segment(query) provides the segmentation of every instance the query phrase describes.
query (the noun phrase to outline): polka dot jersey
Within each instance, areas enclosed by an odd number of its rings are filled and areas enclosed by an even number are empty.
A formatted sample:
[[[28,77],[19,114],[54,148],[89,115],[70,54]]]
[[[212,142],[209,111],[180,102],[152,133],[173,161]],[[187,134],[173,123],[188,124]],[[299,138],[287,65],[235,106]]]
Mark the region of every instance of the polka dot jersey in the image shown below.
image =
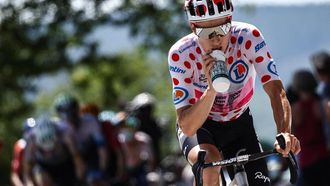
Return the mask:
[[[213,106],[209,115],[209,119],[220,122],[235,120],[244,112],[252,98],[254,90],[257,75],[263,85],[273,80],[279,80],[275,64],[262,35],[259,29],[250,24],[239,22],[232,22],[231,35],[228,48],[225,54],[227,64],[228,74],[231,84],[229,90],[224,93],[218,93],[215,99]],[[196,103],[208,86],[206,77],[204,72],[202,58],[202,50],[196,35],[192,33],[182,38],[172,46],[169,52],[168,59],[169,69],[172,81],[173,89],[173,99],[176,109],[189,105],[192,105]]]

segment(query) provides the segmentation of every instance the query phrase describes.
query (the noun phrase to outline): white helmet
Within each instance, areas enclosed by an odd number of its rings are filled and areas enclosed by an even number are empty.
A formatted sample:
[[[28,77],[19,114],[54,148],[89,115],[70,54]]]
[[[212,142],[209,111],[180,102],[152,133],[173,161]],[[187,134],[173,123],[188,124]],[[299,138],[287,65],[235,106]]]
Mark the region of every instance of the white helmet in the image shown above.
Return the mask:
[[[155,102],[155,97],[149,93],[145,92],[144,92],[142,93],[141,93],[135,96],[131,102],[131,107],[134,111],[135,110],[147,105],[153,105]]]
[[[222,18],[224,18],[232,15],[233,9],[231,0],[185,0],[185,10],[187,14],[189,22],[190,21],[199,22],[212,20]]]
[[[54,148],[57,138],[55,122],[54,122],[47,118],[41,118],[36,120],[36,125],[33,129],[34,137],[35,135],[36,145],[39,147],[44,150],[50,150]]]

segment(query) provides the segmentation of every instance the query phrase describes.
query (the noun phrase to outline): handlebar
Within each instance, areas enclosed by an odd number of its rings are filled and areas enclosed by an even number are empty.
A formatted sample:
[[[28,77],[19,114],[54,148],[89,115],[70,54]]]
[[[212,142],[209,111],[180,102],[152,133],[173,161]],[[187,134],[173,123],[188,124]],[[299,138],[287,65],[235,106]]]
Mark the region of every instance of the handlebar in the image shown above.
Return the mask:
[[[298,172],[297,174],[298,166],[297,162],[294,155],[291,151],[290,151],[287,158],[285,158],[289,166],[290,174],[290,183],[295,184],[298,178]],[[286,146],[284,136],[280,134],[276,136],[276,138],[281,148],[281,149],[285,149]]]
[[[208,163],[205,163],[206,150],[199,150],[198,155],[197,162],[192,166],[192,170],[194,174],[196,183],[197,186],[202,186],[203,184],[203,178],[202,180],[203,173],[203,169],[209,167],[220,166],[224,167],[234,165],[243,165],[249,162],[261,159],[275,154],[280,155],[283,156],[274,149],[270,151],[269,151],[252,154],[240,155],[239,156],[239,152],[236,157],[219,161],[212,162]],[[290,150],[290,152],[286,158],[285,158],[289,165],[290,173],[290,183],[295,184],[297,180],[298,176],[297,172],[298,168],[296,160],[294,155]],[[285,149],[285,140],[283,135],[277,135],[276,138],[281,148],[281,149]]]

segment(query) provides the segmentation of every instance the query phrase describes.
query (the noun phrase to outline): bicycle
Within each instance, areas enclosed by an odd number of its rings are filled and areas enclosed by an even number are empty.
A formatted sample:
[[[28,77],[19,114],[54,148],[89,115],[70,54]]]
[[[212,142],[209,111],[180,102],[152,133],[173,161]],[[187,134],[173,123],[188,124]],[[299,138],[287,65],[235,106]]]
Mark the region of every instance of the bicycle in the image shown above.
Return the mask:
[[[242,149],[237,152],[236,157],[208,163],[205,163],[206,150],[199,150],[198,155],[197,162],[192,166],[192,170],[194,174],[196,186],[203,186],[203,179],[202,177],[204,168],[218,166],[226,167],[229,166],[234,166],[234,178],[230,184],[230,186],[235,184],[239,186],[248,186],[247,175],[245,171],[244,166],[246,163],[264,158],[273,155],[282,155],[275,150],[275,149],[268,151],[252,154],[239,155],[246,149]],[[290,172],[290,183],[294,185],[297,181],[298,175],[298,166],[294,155],[291,151],[286,158],[288,163]],[[277,135],[276,138],[281,148],[285,150],[285,140],[283,135]]]

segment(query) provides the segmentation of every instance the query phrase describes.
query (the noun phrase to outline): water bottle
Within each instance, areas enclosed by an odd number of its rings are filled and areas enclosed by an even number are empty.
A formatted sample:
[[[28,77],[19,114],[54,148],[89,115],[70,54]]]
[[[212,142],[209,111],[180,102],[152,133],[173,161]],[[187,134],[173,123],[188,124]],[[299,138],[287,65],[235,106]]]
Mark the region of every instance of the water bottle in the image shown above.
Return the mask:
[[[230,86],[230,82],[228,76],[227,68],[225,60],[225,56],[223,52],[219,50],[214,50],[210,55],[216,59],[216,61],[211,70],[212,85],[215,90],[220,93],[226,92],[229,88]]]

